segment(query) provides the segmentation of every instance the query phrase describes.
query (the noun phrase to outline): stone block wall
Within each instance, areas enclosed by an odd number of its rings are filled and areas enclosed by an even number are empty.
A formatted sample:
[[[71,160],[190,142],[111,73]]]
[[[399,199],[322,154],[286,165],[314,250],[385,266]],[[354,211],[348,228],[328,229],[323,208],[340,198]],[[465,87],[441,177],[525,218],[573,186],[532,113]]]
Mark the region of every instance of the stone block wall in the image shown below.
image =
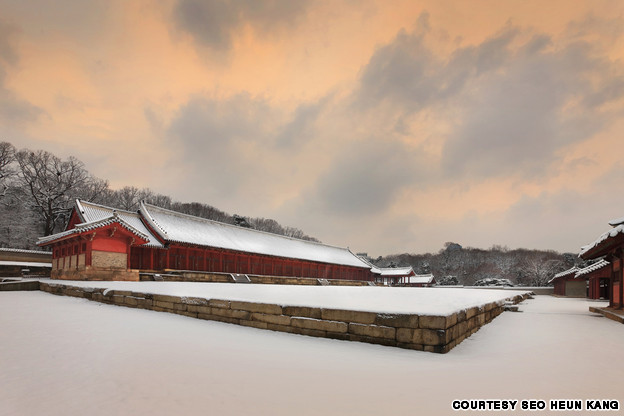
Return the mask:
[[[406,314],[392,314],[324,308],[293,306],[215,299],[161,295],[137,292],[73,287],[61,284],[41,282],[39,289],[53,294],[78,297],[115,305],[173,313],[195,318],[229,323],[263,329],[319,337],[362,342],[440,353],[446,353],[504,311],[504,302],[491,303],[471,308],[446,316],[437,316]],[[516,304],[527,298],[530,294],[524,293],[509,299]]]
[[[92,255],[91,265],[95,267],[100,267],[114,269],[126,269],[128,266],[127,257],[127,253],[121,253],[109,252],[93,250]]]
[[[64,280],[70,280],[103,281],[139,281],[139,274],[138,270],[131,270],[112,268],[104,268],[87,266],[86,268],[65,270],[52,270],[51,275],[51,279]]]

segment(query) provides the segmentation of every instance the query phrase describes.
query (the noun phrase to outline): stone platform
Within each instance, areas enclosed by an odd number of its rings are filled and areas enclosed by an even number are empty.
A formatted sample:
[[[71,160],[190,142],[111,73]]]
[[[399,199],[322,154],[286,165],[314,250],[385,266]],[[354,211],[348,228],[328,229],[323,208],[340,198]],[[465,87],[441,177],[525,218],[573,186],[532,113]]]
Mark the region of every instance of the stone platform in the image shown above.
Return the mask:
[[[209,299],[197,297],[175,296],[99,288],[78,287],[59,283],[39,282],[41,290],[52,294],[77,297],[114,305],[173,313],[199,319],[217,321],[263,329],[311,336],[370,343],[445,354],[484,325],[490,322],[504,311],[505,301],[493,302],[459,311],[445,316],[369,312],[327,308],[282,305],[220,299]],[[518,303],[529,297],[530,293],[522,293],[505,300],[509,302]]]

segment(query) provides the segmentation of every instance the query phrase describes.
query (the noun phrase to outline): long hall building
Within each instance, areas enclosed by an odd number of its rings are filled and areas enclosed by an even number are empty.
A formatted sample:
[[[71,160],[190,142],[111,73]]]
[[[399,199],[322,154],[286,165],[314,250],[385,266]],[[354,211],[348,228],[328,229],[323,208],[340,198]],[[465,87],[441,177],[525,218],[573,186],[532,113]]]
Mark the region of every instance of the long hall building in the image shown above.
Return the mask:
[[[373,281],[376,275],[371,266],[347,249],[273,234],[179,213],[142,202],[137,212],[124,211],[76,199],[75,206],[65,231],[41,238],[37,245],[50,247],[52,251],[52,278],[79,280],[139,280],[139,271],[194,271],[292,277]]]

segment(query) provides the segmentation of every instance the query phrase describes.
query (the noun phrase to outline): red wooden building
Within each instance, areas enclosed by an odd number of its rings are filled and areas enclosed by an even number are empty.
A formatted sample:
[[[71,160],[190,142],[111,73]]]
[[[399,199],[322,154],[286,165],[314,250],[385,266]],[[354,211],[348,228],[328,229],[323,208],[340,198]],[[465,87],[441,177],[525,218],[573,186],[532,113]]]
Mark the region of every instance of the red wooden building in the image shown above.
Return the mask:
[[[610,307],[621,309],[624,305],[624,268],[622,264],[624,259],[624,217],[608,223],[614,228],[602,234],[592,243],[582,248],[580,255],[585,260],[602,258],[609,263],[604,272],[605,278],[610,280],[608,289],[609,293]]]
[[[587,285],[585,277],[578,277],[577,273],[579,270],[576,266],[555,275],[548,283],[554,285],[554,294],[558,296],[575,297],[586,297],[587,293]]]
[[[374,277],[370,266],[347,249],[273,234],[227,224],[179,213],[148,204],[142,203],[138,212],[125,211],[77,200],[69,222],[64,232],[41,238],[37,245],[51,247],[53,255],[52,277],[64,279],[123,280],[139,280],[139,271],[155,271],[178,270],[303,277],[372,281]]]
[[[611,267],[608,261],[601,259],[596,262],[588,266],[577,271],[576,276],[586,279],[588,283],[588,290],[587,297],[591,299],[609,299],[610,293]]]

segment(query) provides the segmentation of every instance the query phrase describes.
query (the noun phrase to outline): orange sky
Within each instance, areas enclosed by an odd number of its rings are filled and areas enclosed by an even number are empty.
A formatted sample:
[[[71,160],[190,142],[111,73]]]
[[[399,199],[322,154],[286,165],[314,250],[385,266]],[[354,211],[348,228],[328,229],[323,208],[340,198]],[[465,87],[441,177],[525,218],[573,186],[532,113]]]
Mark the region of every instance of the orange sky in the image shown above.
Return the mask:
[[[63,157],[74,155],[94,174],[110,181],[112,187],[143,186],[178,200],[205,202],[232,213],[274,218],[327,242],[376,256],[391,253],[437,251],[446,241],[486,248],[494,244],[575,252],[606,229],[608,220],[623,215],[618,190],[624,175],[619,153],[624,105],[623,24],[624,3],[620,1],[332,1],[178,0],[166,1],[19,2],[0,0],[0,136],[19,148],[44,149]]]

